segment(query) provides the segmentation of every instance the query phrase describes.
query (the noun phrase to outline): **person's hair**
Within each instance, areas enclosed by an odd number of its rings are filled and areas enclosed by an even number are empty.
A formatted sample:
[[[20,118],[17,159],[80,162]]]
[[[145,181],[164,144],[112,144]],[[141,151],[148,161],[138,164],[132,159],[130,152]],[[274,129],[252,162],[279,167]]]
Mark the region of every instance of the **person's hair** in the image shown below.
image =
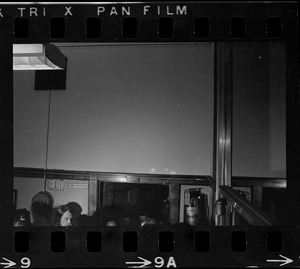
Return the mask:
[[[109,206],[104,206],[102,209],[101,220],[101,224],[105,227],[108,222],[115,221],[116,223],[117,219],[117,215],[116,208],[114,205],[107,205]]]
[[[129,210],[125,207],[120,205],[107,205],[109,206],[104,206],[101,211],[101,224],[102,226],[106,226],[108,222],[116,222],[114,223],[118,226],[126,226],[128,225],[127,221],[124,220],[124,218],[131,218]]]
[[[73,215],[73,211],[71,207],[66,204],[59,206],[56,211],[55,218],[55,226],[60,226],[60,220],[63,214],[68,211]]]
[[[153,206],[149,205],[143,205],[138,208],[138,212],[139,216],[147,216],[151,218],[156,218],[157,216],[157,212],[155,211],[157,211]]]
[[[33,217],[39,217],[44,218],[48,220],[51,214],[52,210],[52,206],[49,206],[51,205],[38,201],[34,201],[31,206],[31,210],[33,215]]]
[[[21,209],[17,209],[14,214],[14,226],[19,227],[27,226],[31,226],[31,222],[30,213],[27,209],[23,208]]]
[[[92,214],[94,226],[101,226],[102,224],[101,220],[102,218],[101,219],[102,213],[102,211],[99,207],[93,214],[93,216]]]

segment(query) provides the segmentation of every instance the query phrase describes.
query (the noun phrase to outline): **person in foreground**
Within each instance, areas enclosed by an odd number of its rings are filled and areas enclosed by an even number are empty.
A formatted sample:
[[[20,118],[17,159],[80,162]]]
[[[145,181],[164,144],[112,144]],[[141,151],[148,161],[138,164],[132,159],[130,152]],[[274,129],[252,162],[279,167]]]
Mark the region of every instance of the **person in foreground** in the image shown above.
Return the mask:
[[[80,205],[74,202],[68,202],[70,203],[59,206],[56,212],[55,221],[55,222],[54,226],[58,226],[65,227],[72,226],[72,221],[71,221],[73,217],[75,218],[81,214],[82,209]]]

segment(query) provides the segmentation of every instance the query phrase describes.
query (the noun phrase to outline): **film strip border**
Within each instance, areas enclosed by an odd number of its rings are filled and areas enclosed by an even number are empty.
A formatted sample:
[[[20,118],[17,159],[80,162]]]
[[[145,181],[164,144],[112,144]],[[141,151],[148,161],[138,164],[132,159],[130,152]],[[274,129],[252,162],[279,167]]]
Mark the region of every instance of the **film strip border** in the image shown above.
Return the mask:
[[[163,3],[135,4],[95,4],[83,5],[77,4],[63,5],[13,5],[0,5],[0,19],[2,23],[13,18],[10,30],[13,42],[18,43],[29,42],[39,42],[42,38],[43,42],[167,42],[186,42],[217,41],[246,41],[281,40],[286,39],[289,34],[291,23],[297,16],[297,4],[271,3],[260,3],[220,4],[208,2],[204,3]]]
[[[146,264],[145,260],[151,262],[153,267],[158,267],[207,266],[262,266],[270,265],[267,260],[275,259],[283,255],[299,265],[299,253],[293,248],[300,238],[297,232],[283,227],[254,227],[247,229],[227,227],[204,229],[179,225],[175,227],[168,227],[147,226],[137,230],[131,229],[127,230],[123,227],[107,227],[101,230],[84,227],[73,227],[67,230],[51,228],[47,229],[40,227],[33,230],[16,229],[12,243],[15,253],[15,258],[21,261],[22,257],[27,257],[31,262],[32,267],[45,267],[68,266],[75,267],[79,265],[99,266],[106,265],[121,267],[129,267],[134,266],[134,262],[140,262],[140,266]],[[84,263],[85,258],[90,259]]]
[[[299,105],[298,79],[298,64],[295,60],[298,56],[297,13],[298,7],[296,2],[280,3],[260,3],[223,4],[213,3],[191,3],[181,4],[171,3],[82,5],[78,4],[42,5],[0,5],[0,63],[1,71],[0,82],[2,86],[0,113],[1,117],[1,150],[7,154],[1,154],[1,186],[0,190],[1,204],[1,257],[14,260],[20,268],[41,267],[116,266],[121,267],[128,266],[126,262],[140,261],[139,256],[148,260],[156,267],[174,267],[170,257],[174,257],[177,266],[265,266],[270,265],[265,258],[280,260],[282,255],[295,261],[299,259],[299,232],[289,227],[254,227],[241,231],[236,228],[222,227],[211,229],[207,232],[185,229],[173,231],[171,227],[167,230],[173,234],[167,234],[167,248],[173,245],[173,251],[160,251],[159,240],[159,228],[152,228],[132,232],[129,237],[137,235],[137,252],[123,251],[123,233],[128,231],[120,229],[109,229],[102,231],[70,229],[66,231],[36,227],[32,230],[26,231],[12,227],[12,216],[7,216],[12,210],[10,193],[12,189],[12,125],[12,92],[11,43],[68,42],[181,42],[226,41],[232,42],[259,41],[286,41],[288,84],[287,98],[290,104],[287,110],[287,140],[289,189],[297,191],[299,164],[291,159],[299,153],[299,137],[293,126],[299,121],[298,111]],[[63,237],[65,241],[65,252],[51,252],[51,235],[53,231],[57,232],[52,239]],[[268,243],[267,234],[271,231],[275,232],[276,243],[282,239],[281,252],[269,250],[267,246],[275,245]],[[232,251],[232,231],[238,231],[237,237],[242,239],[241,246],[246,248],[244,252]],[[101,241],[100,251],[94,252],[87,249],[87,240]],[[17,245],[20,237],[27,245],[28,252],[23,252],[23,246]],[[208,246],[202,240],[206,241],[209,233],[209,251],[201,251],[201,247]],[[146,6],[150,7],[144,15]],[[166,264],[161,265],[162,259],[163,258]],[[96,234],[89,234],[89,232],[99,232]],[[32,262],[28,267],[28,259]]]
[[[67,240],[71,242],[76,240],[78,241],[84,239],[86,247],[86,251],[91,252],[100,252],[102,248],[102,234],[107,235],[107,232],[95,231],[91,230],[86,233],[86,235],[81,237],[70,239],[69,235]],[[175,247],[178,243],[174,236],[174,232],[169,230],[167,230],[158,232],[157,241],[157,247],[160,252],[173,252]],[[122,234],[121,243],[124,252],[137,252],[139,248],[139,237],[142,233],[135,231],[124,231]],[[14,235],[14,252],[29,252],[31,246],[32,236],[29,231],[16,231]],[[243,252],[247,251],[247,233],[244,231],[230,231],[230,248],[232,252]],[[54,253],[66,251],[66,232],[62,230],[50,232],[49,241],[49,248]],[[193,240],[189,240],[194,244],[195,251],[200,252],[209,252],[211,243],[209,231],[196,231]],[[271,231],[266,233],[266,247],[268,252],[278,252],[282,251],[282,231]],[[153,238],[154,242],[155,238]]]

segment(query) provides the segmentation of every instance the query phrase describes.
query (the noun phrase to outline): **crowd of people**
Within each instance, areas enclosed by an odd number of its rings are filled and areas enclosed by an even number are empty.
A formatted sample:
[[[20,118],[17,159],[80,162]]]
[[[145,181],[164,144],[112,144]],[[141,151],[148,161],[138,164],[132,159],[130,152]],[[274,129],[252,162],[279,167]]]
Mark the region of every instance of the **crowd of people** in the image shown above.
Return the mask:
[[[77,202],[70,202],[55,208],[44,203],[37,201],[31,205],[31,212],[25,208],[15,210],[14,226],[18,227],[27,226],[58,226],[62,227],[73,226],[128,226],[141,227],[145,225],[161,224],[165,224],[169,221],[167,216],[161,216],[169,213],[164,209],[161,215],[157,214],[158,211],[153,208],[145,206],[131,206],[111,205],[105,206],[97,210],[91,215],[82,214],[82,208]]]

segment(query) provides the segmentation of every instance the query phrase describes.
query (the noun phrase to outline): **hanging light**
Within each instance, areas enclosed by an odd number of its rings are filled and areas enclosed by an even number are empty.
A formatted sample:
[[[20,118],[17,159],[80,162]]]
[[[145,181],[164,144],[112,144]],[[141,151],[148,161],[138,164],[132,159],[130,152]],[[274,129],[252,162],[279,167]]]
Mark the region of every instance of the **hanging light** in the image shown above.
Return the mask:
[[[46,148],[45,157],[44,179],[44,183],[43,190],[34,195],[31,202],[32,209],[33,207],[36,212],[35,213],[39,215],[39,217],[45,218],[46,222],[48,219],[51,213],[53,207],[54,201],[53,195],[48,191],[45,189],[47,189],[46,185],[47,181],[47,171],[48,155],[49,133],[50,123],[50,119],[51,97],[51,91],[50,89],[49,94],[48,112],[47,129]]]
[[[66,58],[64,54],[54,45],[48,43],[44,44],[13,44],[13,70],[60,70],[65,68]]]

